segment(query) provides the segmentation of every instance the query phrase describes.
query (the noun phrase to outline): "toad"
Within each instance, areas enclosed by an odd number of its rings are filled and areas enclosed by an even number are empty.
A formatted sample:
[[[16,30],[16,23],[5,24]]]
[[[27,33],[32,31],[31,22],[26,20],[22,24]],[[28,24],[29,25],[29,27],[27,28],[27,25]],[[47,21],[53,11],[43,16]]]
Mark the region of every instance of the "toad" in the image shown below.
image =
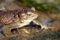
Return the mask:
[[[33,7],[29,7],[31,8],[25,8],[16,10],[12,10],[0,11],[0,24],[8,25],[12,24],[13,25],[18,25],[20,27],[27,25],[33,20],[38,17],[37,13],[35,12],[35,8]]]

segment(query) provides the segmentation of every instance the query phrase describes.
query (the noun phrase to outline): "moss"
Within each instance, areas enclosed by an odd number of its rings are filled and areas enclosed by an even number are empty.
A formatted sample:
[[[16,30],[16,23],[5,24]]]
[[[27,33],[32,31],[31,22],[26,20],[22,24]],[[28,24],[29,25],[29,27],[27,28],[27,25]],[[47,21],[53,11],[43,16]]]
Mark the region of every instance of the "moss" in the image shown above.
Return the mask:
[[[17,0],[28,6],[32,6],[36,8],[36,10],[40,11],[49,12],[47,11],[52,12],[56,13],[60,11],[59,10],[56,6],[55,7],[53,3],[53,5],[48,5],[51,4],[47,2],[37,3],[36,1],[32,0],[21,0],[23,1]]]

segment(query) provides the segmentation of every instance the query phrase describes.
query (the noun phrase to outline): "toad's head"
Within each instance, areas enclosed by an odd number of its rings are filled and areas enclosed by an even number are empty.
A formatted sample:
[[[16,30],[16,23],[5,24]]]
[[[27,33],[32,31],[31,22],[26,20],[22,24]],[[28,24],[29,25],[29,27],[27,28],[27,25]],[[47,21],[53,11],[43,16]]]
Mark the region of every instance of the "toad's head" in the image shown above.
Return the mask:
[[[20,15],[21,21],[23,25],[29,24],[29,23],[38,17],[37,12],[36,12],[34,7],[30,8],[26,8],[21,11],[23,11]]]
[[[22,22],[26,21],[29,22],[36,18],[37,18],[38,15],[37,14],[35,11],[35,8],[32,7],[32,8],[23,9],[26,11],[22,13],[21,16]]]

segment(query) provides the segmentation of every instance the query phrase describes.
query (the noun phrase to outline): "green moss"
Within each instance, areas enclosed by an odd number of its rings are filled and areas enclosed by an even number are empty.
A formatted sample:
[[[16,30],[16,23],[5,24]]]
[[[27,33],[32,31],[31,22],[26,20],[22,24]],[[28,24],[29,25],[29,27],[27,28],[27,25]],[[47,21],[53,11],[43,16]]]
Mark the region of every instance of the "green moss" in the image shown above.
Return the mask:
[[[47,12],[47,11],[51,12],[55,12],[55,13],[59,12],[59,10],[56,6],[52,5],[48,5],[50,4],[48,2],[38,3],[36,1],[32,0],[20,0],[22,1],[18,0],[19,1],[23,3],[28,6],[32,6],[36,8],[36,10],[43,11]]]

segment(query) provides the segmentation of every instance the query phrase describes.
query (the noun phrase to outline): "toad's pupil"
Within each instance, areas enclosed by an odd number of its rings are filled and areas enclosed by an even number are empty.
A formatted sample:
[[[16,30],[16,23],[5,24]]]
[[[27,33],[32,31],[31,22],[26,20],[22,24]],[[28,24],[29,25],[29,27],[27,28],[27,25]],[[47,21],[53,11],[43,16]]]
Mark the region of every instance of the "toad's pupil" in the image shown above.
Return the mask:
[[[27,14],[30,16],[31,16],[31,14]]]

